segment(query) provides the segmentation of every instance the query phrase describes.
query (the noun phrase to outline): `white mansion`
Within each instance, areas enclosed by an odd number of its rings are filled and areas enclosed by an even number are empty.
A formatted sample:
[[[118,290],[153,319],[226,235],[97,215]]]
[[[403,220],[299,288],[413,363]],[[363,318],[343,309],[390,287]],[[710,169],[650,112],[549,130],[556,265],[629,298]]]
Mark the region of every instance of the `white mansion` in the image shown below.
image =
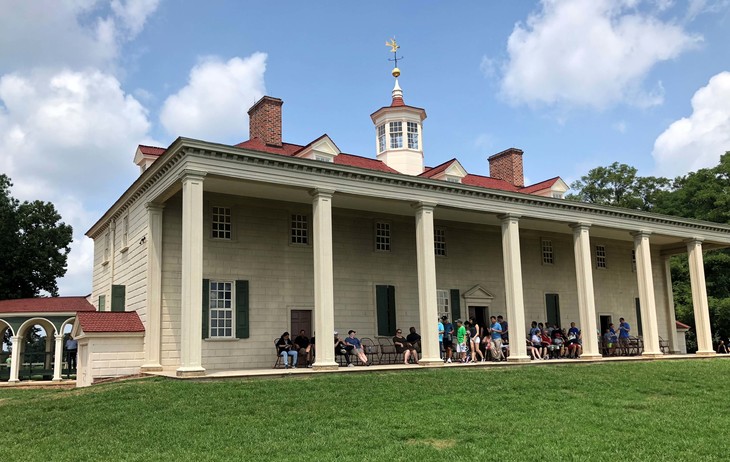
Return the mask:
[[[343,154],[327,134],[303,146],[282,141],[282,100],[265,96],[250,109],[250,139],[234,146],[178,137],[168,148],[139,146],[134,159],[142,174],[86,233],[95,243],[92,302],[99,311],[125,312],[143,322],[144,332],[125,332],[123,326],[86,336],[83,320],[75,322],[74,333],[79,339],[79,385],[85,385],[101,377],[157,370],[176,371],[179,376],[206,375],[206,371],[270,367],[274,359],[273,339],[284,331],[297,332],[301,327],[330,343],[333,330],[355,329],[362,338],[393,334],[395,329],[415,326],[423,336],[423,364],[440,364],[436,318],[445,313],[454,318],[472,315],[481,321],[493,314],[504,314],[514,338],[521,338],[531,319],[564,325],[574,320],[586,334],[624,317],[644,340],[644,356],[661,356],[659,339],[666,339],[674,352],[677,347],[669,256],[688,252],[700,356],[713,354],[703,264],[703,250],[730,246],[730,226],[563,200],[567,185],[558,177],[525,187],[522,172],[523,151],[512,148],[489,157],[490,176],[471,174],[455,159],[433,168],[425,166],[422,133],[426,110],[405,104],[397,79],[390,105],[373,112],[376,158]],[[314,368],[324,370],[336,367],[333,348],[319,348]],[[600,358],[597,335],[584,335],[584,358]],[[524,341],[512,341],[510,361],[528,361]]]

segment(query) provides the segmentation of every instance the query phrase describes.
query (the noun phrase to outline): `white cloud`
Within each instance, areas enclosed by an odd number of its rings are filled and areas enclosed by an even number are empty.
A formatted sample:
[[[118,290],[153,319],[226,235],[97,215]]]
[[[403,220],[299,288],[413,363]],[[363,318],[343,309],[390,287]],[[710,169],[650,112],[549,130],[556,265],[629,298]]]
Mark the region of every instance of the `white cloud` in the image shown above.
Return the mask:
[[[222,142],[228,141],[239,141],[247,138],[246,122],[248,109],[255,101],[265,94],[264,75],[267,55],[263,53],[255,53],[244,59],[235,57],[224,63],[218,58],[207,58],[191,70],[188,84],[177,93],[168,97],[163,106],[160,116],[161,123],[171,135],[203,139]]]
[[[691,99],[692,114],[674,122],[656,139],[652,155],[655,161],[657,174],[671,177],[684,174],[701,168],[712,167],[718,164],[721,155],[730,150],[730,72],[722,72],[712,77],[707,86],[700,88]]]
[[[697,45],[701,37],[690,34],[677,24],[664,21],[648,12],[641,12],[638,7],[640,2],[632,0],[543,0],[541,9],[528,17],[526,24],[517,23],[508,41],[507,49],[509,57],[504,67],[501,92],[512,104],[534,104],[605,108],[618,103],[646,106],[662,103],[663,91],[659,82],[650,90],[644,89],[644,81],[650,70],[659,62],[672,59]]]
[[[159,0],[114,0],[110,1],[94,0],[5,0],[0,17],[0,63],[0,73],[42,67],[47,68],[96,66],[104,68],[113,65],[122,44],[135,37],[142,29],[146,20],[157,8]]]
[[[59,282],[61,295],[83,295],[90,290],[92,243],[83,234],[119,193],[136,177],[138,170],[131,161],[137,144],[145,140],[150,126],[146,110],[131,96],[125,93],[114,76],[93,70],[78,72],[65,70],[56,73],[6,74],[0,79],[0,171],[9,175],[14,182],[13,195],[22,200],[38,199],[53,202],[65,222],[74,226],[74,235],[67,276]]]

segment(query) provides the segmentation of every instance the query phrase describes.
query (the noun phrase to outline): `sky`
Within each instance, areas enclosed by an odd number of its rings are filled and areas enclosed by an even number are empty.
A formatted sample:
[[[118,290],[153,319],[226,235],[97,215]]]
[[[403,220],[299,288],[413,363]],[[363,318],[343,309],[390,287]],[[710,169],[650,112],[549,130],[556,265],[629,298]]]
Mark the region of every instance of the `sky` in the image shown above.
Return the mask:
[[[558,176],[570,183],[594,168],[618,161],[636,167],[640,174],[673,177],[717,164],[722,153],[730,150],[730,48],[726,34],[730,23],[730,0],[693,0],[391,1],[273,1],[269,2],[140,0],[0,0],[0,171],[11,178],[16,199],[52,201],[75,233],[66,276],[59,281],[60,295],[85,295],[91,292],[93,242],[83,235],[140,174],[132,160],[138,143],[166,147],[179,136],[232,144],[248,139],[247,109],[264,94],[283,99],[283,141],[303,145],[327,133],[343,152],[375,158],[375,132],[369,114],[390,103],[393,84],[391,54],[384,42],[394,37],[400,46],[400,82],[406,104],[424,108],[423,144],[426,165],[435,166],[456,156],[470,173],[488,175],[487,157],[510,147],[522,149],[527,184]]]

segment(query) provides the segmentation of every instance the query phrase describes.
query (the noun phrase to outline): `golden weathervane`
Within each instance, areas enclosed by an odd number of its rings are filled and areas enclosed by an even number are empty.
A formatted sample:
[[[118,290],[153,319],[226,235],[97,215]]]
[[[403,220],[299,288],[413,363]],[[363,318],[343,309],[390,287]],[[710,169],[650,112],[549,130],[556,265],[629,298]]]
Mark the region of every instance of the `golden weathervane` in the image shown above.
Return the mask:
[[[386,41],[386,46],[390,47],[392,52],[394,56],[393,58],[388,60],[394,62],[394,68],[392,74],[396,79],[400,75],[400,71],[397,66],[400,59],[404,59],[402,56],[400,57],[397,56],[397,51],[400,47],[396,41],[394,37],[390,41]]]

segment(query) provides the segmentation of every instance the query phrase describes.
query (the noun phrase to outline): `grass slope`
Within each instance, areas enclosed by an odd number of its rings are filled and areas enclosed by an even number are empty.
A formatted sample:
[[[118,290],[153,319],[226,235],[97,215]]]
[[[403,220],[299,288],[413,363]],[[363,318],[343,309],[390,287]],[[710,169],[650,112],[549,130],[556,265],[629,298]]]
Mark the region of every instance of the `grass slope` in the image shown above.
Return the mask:
[[[727,380],[730,375],[730,360],[717,359],[508,368],[452,368],[359,374],[344,374],[261,380],[189,381],[150,379],[114,383],[78,390],[0,390],[0,411],[4,420],[3,456],[4,460],[223,460],[380,461],[433,461],[682,460],[729,460],[730,401]]]

